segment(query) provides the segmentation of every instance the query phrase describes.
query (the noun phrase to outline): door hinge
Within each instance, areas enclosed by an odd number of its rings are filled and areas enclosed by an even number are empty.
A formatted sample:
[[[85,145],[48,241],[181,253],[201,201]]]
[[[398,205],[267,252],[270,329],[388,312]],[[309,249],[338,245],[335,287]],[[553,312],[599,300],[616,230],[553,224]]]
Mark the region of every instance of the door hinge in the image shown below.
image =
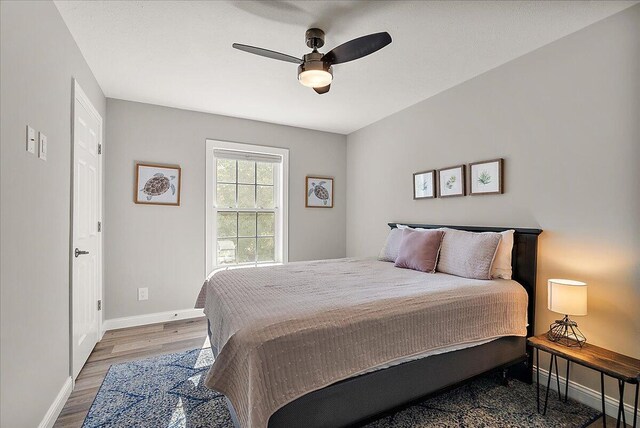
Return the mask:
[[[98,154],[102,154],[102,144],[98,144]]]
[[[102,225],[100,221],[99,220],[97,227],[97,231],[100,232],[101,232]]]
[[[102,302],[103,301],[99,300],[97,302],[97,307],[98,311],[101,311],[102,309]]]

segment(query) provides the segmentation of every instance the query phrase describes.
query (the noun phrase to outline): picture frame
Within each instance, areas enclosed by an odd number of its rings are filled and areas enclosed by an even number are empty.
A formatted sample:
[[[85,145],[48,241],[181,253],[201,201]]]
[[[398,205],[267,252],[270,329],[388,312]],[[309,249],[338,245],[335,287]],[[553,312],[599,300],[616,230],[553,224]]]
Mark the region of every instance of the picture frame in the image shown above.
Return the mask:
[[[310,208],[333,208],[334,204],[334,180],[332,177],[316,176],[306,176],[305,181],[305,207]]]
[[[504,160],[501,158],[476,162],[469,164],[469,188],[471,196],[482,195],[500,194],[504,193],[503,165]]]
[[[180,206],[181,179],[181,168],[177,166],[146,163],[136,163],[134,195],[134,201],[136,204],[157,205]]]
[[[440,169],[438,169],[438,194],[440,198],[450,197],[465,196],[466,192],[465,165],[463,164]]]
[[[428,170],[426,171],[417,172],[413,174],[413,200],[424,199],[429,199],[437,197],[436,186],[436,170]]]

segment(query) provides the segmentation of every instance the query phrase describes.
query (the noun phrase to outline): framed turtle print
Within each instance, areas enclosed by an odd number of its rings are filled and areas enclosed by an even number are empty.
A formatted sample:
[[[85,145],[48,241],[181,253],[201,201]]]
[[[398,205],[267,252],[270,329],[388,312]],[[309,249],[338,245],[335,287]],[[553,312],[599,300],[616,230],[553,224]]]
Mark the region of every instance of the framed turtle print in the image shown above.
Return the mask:
[[[439,197],[444,197],[465,196],[465,164],[456,166],[440,169],[438,171],[439,193]]]
[[[310,176],[306,176],[306,187],[305,206],[311,208],[333,208],[333,178],[328,177]]]
[[[436,179],[436,170],[431,170],[429,171],[418,172],[413,174],[413,199],[419,199],[436,198],[436,191],[435,187]]]
[[[179,166],[171,166],[141,163],[136,163],[136,176],[134,194],[134,203],[139,204],[167,205],[180,206],[181,169]]]
[[[503,194],[503,158],[472,163],[469,165],[470,185],[470,195]]]

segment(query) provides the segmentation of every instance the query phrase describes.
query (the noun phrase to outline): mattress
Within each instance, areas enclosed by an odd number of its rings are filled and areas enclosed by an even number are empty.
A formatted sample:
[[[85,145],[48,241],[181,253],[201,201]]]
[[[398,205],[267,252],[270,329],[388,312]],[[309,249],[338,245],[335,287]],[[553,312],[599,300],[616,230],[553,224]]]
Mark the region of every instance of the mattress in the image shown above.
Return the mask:
[[[472,280],[439,273],[431,274],[396,268],[391,263],[368,259],[340,259],[335,260],[291,263],[287,265],[215,272],[204,284],[196,306],[204,308],[209,321],[212,348],[218,354],[204,384],[225,394],[233,405],[242,427],[266,427],[271,414],[289,402],[305,394],[350,377],[427,355],[479,344],[502,336],[526,336],[527,293],[517,282],[509,280]]]

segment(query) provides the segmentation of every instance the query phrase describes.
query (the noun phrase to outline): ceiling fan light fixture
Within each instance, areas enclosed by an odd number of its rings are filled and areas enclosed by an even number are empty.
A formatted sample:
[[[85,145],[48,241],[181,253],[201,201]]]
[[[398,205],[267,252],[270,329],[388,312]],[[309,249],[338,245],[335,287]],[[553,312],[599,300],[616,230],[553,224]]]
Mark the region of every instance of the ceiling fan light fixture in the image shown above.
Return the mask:
[[[299,73],[298,78],[301,84],[307,87],[316,88],[324,87],[331,84],[333,77],[331,71],[319,70],[306,70]]]
[[[331,65],[322,61],[322,54],[317,52],[313,52],[304,56],[304,62],[298,66],[298,79],[301,84],[307,87],[316,88],[324,87],[331,84],[333,78]]]
[[[298,80],[303,86],[313,88],[317,94],[325,94],[329,92],[333,78],[332,66],[356,60],[371,54],[383,48],[392,42],[391,36],[386,32],[381,32],[362,36],[342,44],[324,54],[317,50],[324,45],[325,32],[320,29],[316,28],[311,28],[306,31],[305,38],[307,46],[313,50],[301,58],[262,48],[236,43],[231,44],[233,48],[253,54],[277,60],[299,64],[298,71]]]

